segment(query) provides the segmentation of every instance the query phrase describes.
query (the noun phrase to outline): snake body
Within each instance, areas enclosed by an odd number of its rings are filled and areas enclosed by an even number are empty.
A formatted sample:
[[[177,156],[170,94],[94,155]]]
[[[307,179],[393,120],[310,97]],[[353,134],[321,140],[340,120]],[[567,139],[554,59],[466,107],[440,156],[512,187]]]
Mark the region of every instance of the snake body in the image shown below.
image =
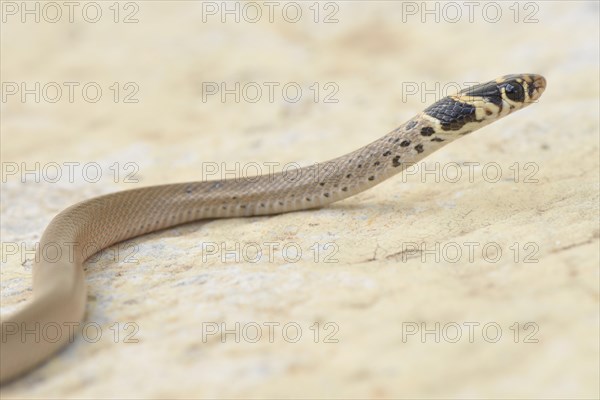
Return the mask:
[[[545,89],[546,81],[541,75],[522,74],[507,76],[463,90],[457,94],[443,98],[383,137],[353,152],[326,162],[297,169],[294,173],[276,173],[249,179],[234,179],[162,185],[119,192],[87,200],[67,208],[53,219],[42,236],[39,248],[58,243],[62,250],[60,257],[49,262],[38,256],[33,267],[33,300],[14,314],[1,318],[2,339],[0,357],[0,382],[5,382],[28,371],[71,341],[72,337],[63,334],[55,343],[37,339],[31,332],[48,324],[63,325],[83,321],[86,302],[86,288],[82,263],[90,256],[89,249],[99,250],[121,241],[151,232],[200,219],[268,215],[320,207],[344,199],[374,186],[453,141],[536,101]]]

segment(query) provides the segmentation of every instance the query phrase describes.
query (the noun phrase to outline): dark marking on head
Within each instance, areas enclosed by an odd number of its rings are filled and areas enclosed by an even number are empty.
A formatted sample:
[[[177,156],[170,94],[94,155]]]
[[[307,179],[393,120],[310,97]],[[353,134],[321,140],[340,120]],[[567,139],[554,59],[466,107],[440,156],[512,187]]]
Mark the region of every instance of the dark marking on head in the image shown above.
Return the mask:
[[[306,201],[310,201],[312,200],[308,197],[306,197]]]
[[[425,150],[423,150],[423,145],[421,144],[419,144],[415,146],[415,150],[419,153],[421,153]]]
[[[346,190],[347,192],[347,187],[342,187],[341,190],[345,192]]]
[[[374,176],[370,176],[368,179],[370,181],[372,181],[376,178]]]
[[[320,182],[319,184],[320,186],[324,186],[325,184],[325,182]]]
[[[325,198],[326,197],[329,197],[329,193],[324,193]]]
[[[476,108],[472,105],[454,100],[450,97],[445,97],[424,110],[424,113],[440,121],[442,129],[446,131],[459,130],[467,123],[476,121],[475,112]]]
[[[391,155],[391,151],[387,151],[383,153],[383,156],[387,156]]]
[[[410,145],[411,143],[410,141],[406,140],[405,140],[401,142],[400,145],[402,147],[406,147]]]
[[[532,98],[535,90],[536,88],[534,84],[530,83],[528,83],[528,90],[527,88],[529,98]]]
[[[264,208],[266,206],[264,205],[266,204],[262,203],[259,205]]]
[[[392,159],[392,163],[393,167],[397,167],[400,166],[400,156],[396,156]]]
[[[380,165],[380,163],[381,162],[377,161],[376,162],[375,161],[373,165],[376,166]]]
[[[461,91],[460,93],[469,96],[478,97],[482,97],[498,106],[498,107],[502,107],[502,98],[500,90],[498,85],[495,81],[492,81],[481,84],[472,86]]]
[[[348,174],[347,173],[346,178],[349,178],[353,175],[349,174]]]
[[[421,135],[424,136],[430,136],[434,134],[435,132],[435,130],[431,127],[423,127],[421,130]]]

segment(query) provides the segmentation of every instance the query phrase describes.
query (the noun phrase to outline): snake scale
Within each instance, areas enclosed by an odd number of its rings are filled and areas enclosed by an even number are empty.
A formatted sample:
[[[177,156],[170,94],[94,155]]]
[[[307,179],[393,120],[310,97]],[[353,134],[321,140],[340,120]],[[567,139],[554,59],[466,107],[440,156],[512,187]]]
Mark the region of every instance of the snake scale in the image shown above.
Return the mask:
[[[86,302],[86,287],[82,263],[93,254],[86,254],[86,244],[93,243],[96,251],[121,241],[151,232],[200,219],[267,215],[315,208],[353,196],[378,184],[451,142],[534,102],[540,97],[546,86],[546,81],[542,76],[533,74],[506,75],[490,82],[473,86],[436,102],[405,123],[379,139],[353,152],[326,162],[297,169],[293,174],[280,172],[249,179],[232,179],[163,185],[129,190],[106,195],[81,202],[66,209],[53,219],[43,234],[39,248],[43,249],[47,244],[57,244],[63,248],[62,255],[51,262],[37,256],[33,268],[33,299],[13,315],[3,316],[1,321],[2,337],[0,356],[0,382],[6,382],[32,369],[73,339],[63,334],[54,342],[36,340],[36,336],[28,333],[48,324],[63,325],[83,321]]]

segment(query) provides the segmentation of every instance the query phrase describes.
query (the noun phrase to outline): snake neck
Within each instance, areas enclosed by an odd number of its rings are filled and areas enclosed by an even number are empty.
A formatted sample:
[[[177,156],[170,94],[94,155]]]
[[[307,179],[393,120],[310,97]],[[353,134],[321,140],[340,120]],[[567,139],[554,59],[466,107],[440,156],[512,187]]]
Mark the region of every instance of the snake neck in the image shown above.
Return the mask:
[[[250,194],[246,196],[240,194],[247,202],[249,207],[244,215],[261,215],[320,207],[352,196],[377,185],[423,159],[452,141],[476,129],[448,132],[441,129],[438,122],[425,114],[421,113],[379,139],[346,155],[324,162],[301,168],[290,176],[285,174],[277,174],[264,180],[278,181],[277,188],[271,192],[269,207],[263,202],[259,202]],[[225,216],[218,212],[213,217]],[[220,188],[228,182],[219,182]],[[243,189],[250,190],[250,186]]]

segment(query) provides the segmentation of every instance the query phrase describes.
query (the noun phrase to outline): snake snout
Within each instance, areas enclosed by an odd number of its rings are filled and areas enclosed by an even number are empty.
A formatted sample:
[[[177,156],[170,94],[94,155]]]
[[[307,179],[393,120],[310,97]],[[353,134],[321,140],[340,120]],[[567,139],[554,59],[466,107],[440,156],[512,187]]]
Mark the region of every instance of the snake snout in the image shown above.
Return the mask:
[[[528,87],[529,93],[530,101],[535,101],[539,99],[544,91],[546,87],[546,80],[543,76],[539,75],[532,75],[532,84]]]

